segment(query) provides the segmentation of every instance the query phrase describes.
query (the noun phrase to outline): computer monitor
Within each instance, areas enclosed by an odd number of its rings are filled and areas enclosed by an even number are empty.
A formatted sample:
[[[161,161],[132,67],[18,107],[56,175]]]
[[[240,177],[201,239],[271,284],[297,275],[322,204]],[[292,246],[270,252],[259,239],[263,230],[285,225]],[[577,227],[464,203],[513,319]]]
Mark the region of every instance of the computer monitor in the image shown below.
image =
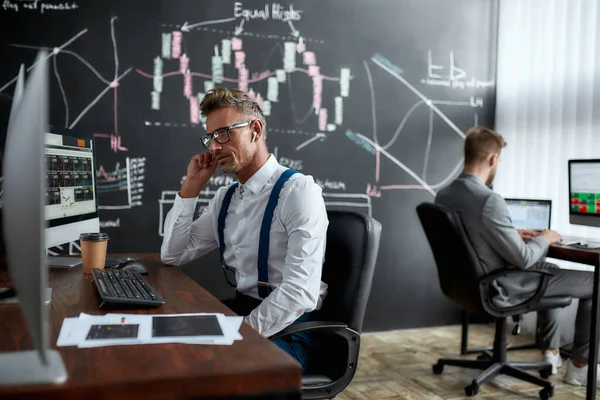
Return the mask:
[[[87,132],[55,127],[51,127],[45,134],[46,186],[45,193],[45,244],[47,248],[79,240],[79,234],[90,232],[100,232],[97,196],[95,181],[95,161],[93,135]],[[74,266],[81,260],[74,262],[74,258],[54,257],[49,257],[49,263],[55,266]]]
[[[9,119],[2,165],[3,177],[2,228],[6,251],[6,262],[10,278],[20,304],[19,308],[26,322],[34,350],[0,352],[0,386],[64,382],[67,378],[67,373],[59,352],[51,348],[50,341],[51,335],[46,300],[49,273],[45,264],[44,249],[44,208],[45,186],[44,137],[48,124],[48,95],[49,87],[48,60],[49,56],[46,51],[40,51],[25,86],[25,75],[23,66],[19,72]]]
[[[576,159],[568,161],[569,203],[569,220],[571,224],[600,227],[600,159]]]
[[[529,199],[507,198],[505,199],[513,225],[517,229],[543,230],[550,228],[551,220],[552,200],[536,199]]]

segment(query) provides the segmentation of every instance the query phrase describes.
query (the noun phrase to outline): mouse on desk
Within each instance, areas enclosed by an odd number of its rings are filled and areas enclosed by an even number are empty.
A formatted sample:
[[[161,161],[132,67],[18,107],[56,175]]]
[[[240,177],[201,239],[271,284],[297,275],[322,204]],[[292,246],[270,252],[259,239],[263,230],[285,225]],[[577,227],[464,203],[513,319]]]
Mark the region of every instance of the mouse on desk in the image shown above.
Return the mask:
[[[113,269],[126,271],[133,272],[137,272],[144,275],[148,274],[147,270],[144,264],[143,264],[138,260],[127,260],[125,261],[120,263],[113,267],[112,266]]]

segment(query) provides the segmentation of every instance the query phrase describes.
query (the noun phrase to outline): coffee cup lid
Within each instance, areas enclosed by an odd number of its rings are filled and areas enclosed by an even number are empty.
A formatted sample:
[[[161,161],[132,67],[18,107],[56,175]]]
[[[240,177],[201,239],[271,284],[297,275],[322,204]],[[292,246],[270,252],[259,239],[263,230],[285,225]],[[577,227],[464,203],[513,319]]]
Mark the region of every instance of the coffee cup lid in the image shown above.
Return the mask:
[[[82,233],[79,238],[80,240],[89,241],[104,241],[109,239],[108,233],[104,233],[100,232],[101,233]]]

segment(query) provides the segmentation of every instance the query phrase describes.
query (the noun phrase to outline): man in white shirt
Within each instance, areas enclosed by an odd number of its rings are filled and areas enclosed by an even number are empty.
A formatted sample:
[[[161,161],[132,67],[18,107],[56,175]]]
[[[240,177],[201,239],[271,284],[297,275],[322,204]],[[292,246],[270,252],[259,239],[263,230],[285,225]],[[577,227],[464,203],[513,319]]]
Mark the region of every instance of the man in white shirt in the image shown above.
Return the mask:
[[[207,135],[200,139],[208,152],[193,156],[188,166],[187,175],[171,209],[166,217],[160,257],[165,264],[181,265],[219,248],[223,267],[234,271],[237,283],[236,298],[225,303],[263,336],[268,337],[292,324],[309,320],[311,311],[320,308],[328,287],[321,279],[328,221],[321,189],[310,177],[281,166],[269,152],[266,143],[266,121],[259,105],[241,90],[218,88],[207,93],[200,105],[201,114],[206,117]],[[196,199],[219,165],[223,173],[234,173],[238,181],[233,186],[220,188],[197,220],[193,221]],[[298,360],[305,373],[311,344],[309,334],[303,333],[279,339],[274,342]],[[272,218],[262,218],[269,215],[267,204],[271,203]]]

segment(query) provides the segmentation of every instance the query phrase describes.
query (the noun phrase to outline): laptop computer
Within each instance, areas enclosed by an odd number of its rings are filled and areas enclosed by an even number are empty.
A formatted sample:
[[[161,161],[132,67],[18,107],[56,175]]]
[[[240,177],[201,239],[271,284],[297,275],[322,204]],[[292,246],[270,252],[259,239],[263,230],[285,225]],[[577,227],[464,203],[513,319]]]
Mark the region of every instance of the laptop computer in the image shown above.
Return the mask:
[[[505,198],[513,225],[517,229],[537,230],[540,231],[550,228],[551,221],[552,201],[543,199],[529,199]]]

